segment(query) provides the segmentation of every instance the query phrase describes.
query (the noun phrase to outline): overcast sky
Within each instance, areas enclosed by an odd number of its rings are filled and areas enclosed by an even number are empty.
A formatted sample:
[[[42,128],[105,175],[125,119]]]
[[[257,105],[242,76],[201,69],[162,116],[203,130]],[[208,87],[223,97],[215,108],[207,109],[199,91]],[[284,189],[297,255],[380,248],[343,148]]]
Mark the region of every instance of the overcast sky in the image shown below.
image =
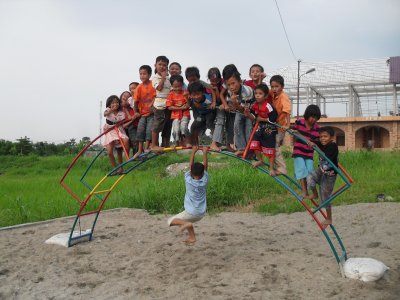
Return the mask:
[[[296,57],[308,61],[334,61],[395,56],[400,54],[400,1],[396,0],[277,0],[295,56],[290,51],[274,0],[246,0],[151,1],[51,0],[47,1],[25,0],[0,0],[0,99],[3,122],[0,131],[0,139],[13,140],[26,136],[35,142],[42,141],[61,143],[75,137],[79,141],[83,136],[96,137],[99,132],[100,101],[103,101],[103,112],[106,98],[113,94],[121,95],[131,81],[139,81],[138,68],[144,64],[154,65],[156,55],[166,55],[171,61],[178,61],[184,67],[198,65],[204,80],[208,68],[216,66],[222,69],[226,64],[235,63],[243,75],[247,75],[249,67],[254,63],[262,64],[268,74],[276,69],[296,63]]]

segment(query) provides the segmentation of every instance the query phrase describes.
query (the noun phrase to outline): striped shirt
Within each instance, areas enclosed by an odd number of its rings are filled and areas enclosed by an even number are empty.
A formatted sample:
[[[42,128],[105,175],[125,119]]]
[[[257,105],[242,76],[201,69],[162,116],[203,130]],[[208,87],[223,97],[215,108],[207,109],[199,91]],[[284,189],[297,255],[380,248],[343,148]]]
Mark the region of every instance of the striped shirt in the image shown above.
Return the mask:
[[[304,118],[296,120],[293,128],[301,135],[309,141],[315,142],[319,137],[319,130],[320,126],[316,123],[309,129],[306,127]],[[305,159],[313,159],[314,149],[299,139],[295,139],[294,144],[293,153],[292,157],[302,157]]]

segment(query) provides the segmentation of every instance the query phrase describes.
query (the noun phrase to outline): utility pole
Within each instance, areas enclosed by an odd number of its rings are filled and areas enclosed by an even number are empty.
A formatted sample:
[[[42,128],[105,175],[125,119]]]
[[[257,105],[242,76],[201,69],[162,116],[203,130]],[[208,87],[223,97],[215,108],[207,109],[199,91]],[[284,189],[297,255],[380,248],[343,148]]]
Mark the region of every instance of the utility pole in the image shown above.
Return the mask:
[[[297,80],[298,78],[297,85],[297,119],[299,119],[299,96],[300,80],[300,64],[301,60],[299,58],[298,63],[298,75]]]
[[[99,136],[102,132],[102,101],[100,101],[99,118]],[[101,144],[101,137],[99,140],[99,144]]]

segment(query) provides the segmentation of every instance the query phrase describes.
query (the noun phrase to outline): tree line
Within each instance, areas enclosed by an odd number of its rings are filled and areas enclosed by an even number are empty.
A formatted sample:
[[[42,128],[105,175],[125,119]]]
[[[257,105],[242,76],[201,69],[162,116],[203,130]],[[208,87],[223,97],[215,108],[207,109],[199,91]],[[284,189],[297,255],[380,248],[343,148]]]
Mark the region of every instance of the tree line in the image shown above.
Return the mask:
[[[34,154],[39,156],[62,155],[78,154],[84,147],[91,141],[89,137],[84,137],[78,142],[73,138],[66,142],[58,144],[45,142],[37,142],[33,143],[27,136],[19,139],[15,142],[0,139],[0,155],[5,155],[22,156]],[[95,148],[92,150],[100,150],[96,148],[103,147],[100,145],[94,145],[90,148]]]

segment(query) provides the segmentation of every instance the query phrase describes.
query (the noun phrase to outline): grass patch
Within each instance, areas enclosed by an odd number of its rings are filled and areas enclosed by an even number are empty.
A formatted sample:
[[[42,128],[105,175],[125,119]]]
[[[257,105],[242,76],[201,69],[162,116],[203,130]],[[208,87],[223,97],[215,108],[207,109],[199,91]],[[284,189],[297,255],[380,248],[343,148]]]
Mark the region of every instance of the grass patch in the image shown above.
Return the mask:
[[[58,182],[74,157],[67,156],[40,157],[36,156],[16,157],[0,156],[0,227],[49,219],[76,214],[79,208],[78,202],[62,188]],[[237,160],[222,155],[210,155],[210,161],[226,163],[226,167],[219,169],[209,169],[210,178],[207,196],[209,212],[213,213],[228,210],[248,210],[271,214],[282,213],[290,213],[304,210],[299,202],[271,177]],[[176,213],[182,210],[185,190],[183,175],[171,177],[166,174],[166,167],[170,164],[188,161],[188,155],[171,153],[147,162],[126,176],[116,187],[107,200],[104,209],[119,207],[142,208],[151,213]],[[357,151],[341,153],[340,162],[354,179],[354,184],[350,189],[334,200],[334,205],[376,201],[376,195],[382,193],[393,198],[393,201],[400,202],[400,171],[397,167],[400,157],[400,151],[380,152]],[[89,171],[84,179],[86,186],[80,182],[81,177],[90,163],[92,158],[80,158],[65,181],[83,200],[90,191],[111,169],[108,157],[100,157]],[[293,161],[287,157],[288,173],[293,175]],[[88,209],[93,209],[99,204],[100,200],[92,198]],[[106,179],[104,189],[111,186],[118,177]],[[342,184],[342,180],[337,180],[337,187]]]

